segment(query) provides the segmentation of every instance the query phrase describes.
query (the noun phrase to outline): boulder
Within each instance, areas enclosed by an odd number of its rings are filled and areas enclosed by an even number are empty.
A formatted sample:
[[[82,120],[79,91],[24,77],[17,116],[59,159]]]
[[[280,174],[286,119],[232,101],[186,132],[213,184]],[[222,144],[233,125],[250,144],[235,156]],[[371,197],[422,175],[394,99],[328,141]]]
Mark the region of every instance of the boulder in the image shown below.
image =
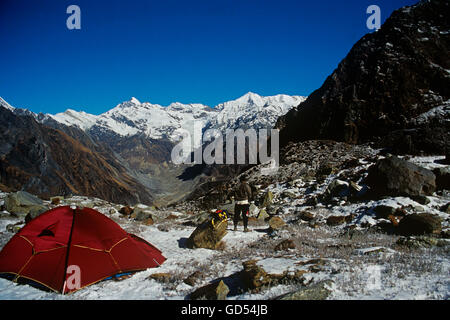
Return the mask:
[[[436,175],[431,171],[394,156],[380,160],[374,165],[369,168],[369,173],[366,179],[367,184],[375,195],[380,196],[407,196],[432,195],[436,188]]]
[[[440,211],[444,212],[448,214],[450,214],[450,202],[440,208]]]
[[[430,234],[434,234],[438,235],[442,232],[441,220],[439,217],[428,213],[420,213],[418,214],[414,214],[408,215],[403,218],[398,225],[397,233],[404,236],[410,236]]]
[[[273,201],[274,196],[272,192],[271,191],[267,191],[267,192],[264,198],[262,207],[267,207],[271,205]]]
[[[325,195],[327,195],[331,197],[338,197],[347,195],[349,186],[349,183],[346,182],[341,180],[335,179],[328,186],[325,192]]]
[[[37,197],[28,193],[24,191],[18,191],[18,192],[10,194],[5,198],[5,209],[9,212],[14,215],[25,216],[33,210],[33,215],[47,211],[48,209],[43,203],[43,201]]]
[[[285,251],[291,249],[295,249],[296,247],[296,246],[293,240],[289,239],[285,239],[287,240],[284,240],[274,247],[275,251]]]
[[[346,223],[346,217],[344,216],[331,216],[329,217],[328,217],[326,222],[328,226],[334,226],[341,225]]]
[[[373,208],[374,213],[375,211],[376,218],[381,219],[388,219],[389,216],[394,215],[397,209],[393,207],[385,205],[379,205]]]
[[[150,219],[153,221],[152,211],[140,208],[136,207],[138,208],[135,208],[133,213],[134,219],[134,220],[139,221],[143,221],[141,222],[147,221]]]
[[[134,209],[129,206],[125,206],[123,207],[119,210],[119,212],[120,214],[125,216],[129,216],[133,213]]]
[[[229,288],[222,280],[217,282],[209,284],[196,290],[190,294],[190,299],[195,300],[201,299],[214,300],[225,300],[230,290]]]
[[[263,267],[259,265],[257,260],[251,260],[243,262],[244,269],[240,272],[240,277],[246,289],[251,292],[259,292],[263,289],[267,287],[276,285],[288,282],[303,282],[304,278],[303,277],[307,271],[299,265],[297,270],[289,270],[289,268],[279,274],[272,274],[266,271]]]
[[[411,196],[410,198],[416,202],[422,204],[422,205],[426,205],[430,203],[431,202],[429,198],[428,200],[428,197],[421,195],[417,196]]]
[[[269,221],[269,226],[272,231],[279,230],[285,226],[286,224],[280,217],[274,216]]]
[[[54,196],[56,197],[51,197],[50,200],[51,204],[54,205],[60,205],[61,201],[65,199],[64,198],[63,196]]]
[[[227,220],[222,220],[221,222],[213,224],[211,219],[204,222],[198,226],[190,236],[187,241],[187,247],[192,249],[195,248],[204,248],[213,250],[217,250],[221,248],[222,244],[221,243],[222,238],[227,234],[227,228],[228,224]]]
[[[437,190],[450,190],[450,166],[446,166],[448,167],[443,167],[434,169],[433,172],[435,174],[436,178],[436,186]]]
[[[265,210],[264,208],[260,210],[258,215],[257,218],[258,220],[262,220],[263,221],[268,218],[270,217],[268,213],[266,212],[266,208]]]
[[[160,283],[168,283],[172,282],[174,277],[169,273],[154,273],[148,277],[148,279],[152,279]]]
[[[308,211],[303,211],[298,213],[300,219],[303,221],[309,222],[314,220],[315,219],[315,215]]]

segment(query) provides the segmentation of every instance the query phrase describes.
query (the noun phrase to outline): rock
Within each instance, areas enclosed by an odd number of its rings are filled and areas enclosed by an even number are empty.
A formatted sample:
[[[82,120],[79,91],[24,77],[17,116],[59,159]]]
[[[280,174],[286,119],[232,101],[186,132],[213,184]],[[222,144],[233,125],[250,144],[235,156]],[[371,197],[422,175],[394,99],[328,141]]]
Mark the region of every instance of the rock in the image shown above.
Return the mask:
[[[51,204],[54,205],[60,205],[61,201],[65,199],[64,198],[63,196],[54,196],[56,197],[51,197],[50,200]]]
[[[352,181],[351,181],[349,185],[350,193],[354,194],[358,194],[363,188],[363,187]]]
[[[272,231],[279,230],[285,226],[286,224],[280,217],[274,216],[276,217],[272,217],[269,221],[269,226]]]
[[[119,211],[119,213],[125,216],[129,216],[133,213],[134,209],[129,206],[126,206],[122,207]]]
[[[187,247],[192,249],[195,248],[204,248],[214,250],[218,250],[222,246],[221,241],[223,237],[227,234],[227,230],[228,222],[224,220],[218,223],[212,224],[212,220],[207,220],[199,225],[190,236],[187,241]]]
[[[203,277],[203,273],[199,271],[196,271],[190,275],[185,279],[183,280],[184,282],[185,283],[191,286],[194,286],[199,280],[199,279]]]
[[[255,204],[251,203],[250,205],[249,212],[250,216],[257,217],[260,210]]]
[[[284,295],[275,299],[277,300],[310,300],[308,301],[326,300],[332,291],[327,288],[333,283],[330,279],[325,281],[321,282],[314,285],[302,288],[301,289]]]
[[[282,198],[288,198],[293,199],[297,198],[297,195],[292,191],[286,190],[282,192],[281,195]]]
[[[420,213],[418,214],[413,214],[405,216],[400,222],[397,229],[398,234],[405,236],[409,236],[429,234],[435,234],[439,235],[442,231],[441,220],[438,216],[426,213]]]
[[[269,218],[270,217],[267,213],[265,208],[261,209],[257,217],[258,220],[262,220],[263,221]]]
[[[173,277],[171,274],[167,273],[156,273],[149,276],[148,279],[152,279],[158,282],[163,283],[168,283],[172,282]]]
[[[440,239],[437,238],[424,236],[419,236],[421,237],[401,237],[395,242],[399,245],[406,246],[410,248],[429,248],[435,246],[442,247],[447,245],[447,241]]]
[[[328,226],[334,226],[341,225],[346,223],[346,217],[344,216],[331,216],[329,217],[328,217],[326,222]]]
[[[257,260],[252,260],[248,261],[245,261],[243,264],[244,269],[241,273],[241,278],[245,285],[248,290],[257,292],[261,290],[263,286],[269,285],[272,281],[271,279],[264,269],[260,267],[256,264]]]
[[[35,218],[39,216],[43,213],[49,210],[45,207],[33,207],[25,217],[25,222],[26,224]]]
[[[5,198],[5,209],[9,212],[14,215],[19,215],[26,216],[30,211],[37,212],[43,210],[45,210],[41,212],[47,211],[48,209],[43,203],[43,201],[35,196],[23,191],[18,191],[18,192],[10,194]]]
[[[417,202],[423,205],[426,205],[430,203],[430,201],[426,196],[420,195],[418,196],[411,196],[410,198],[416,202]]]
[[[230,291],[228,286],[221,280],[221,281],[209,284],[196,290],[192,293],[190,295],[190,299],[195,300],[201,299],[214,300],[226,300],[226,298],[229,292]]]
[[[450,214],[450,202],[440,208],[440,211],[444,212],[448,214]]]
[[[270,206],[272,204],[274,196],[272,192],[271,191],[267,191],[267,192],[264,198],[262,207],[265,207],[263,208]]]
[[[450,166],[446,166],[448,167],[443,167],[434,169],[433,172],[435,174],[436,178],[436,186],[437,190],[450,190]]]
[[[376,206],[373,210],[375,212],[376,216],[376,218],[383,219],[387,219],[390,215],[394,215],[397,209],[393,207],[385,205],[378,205],[380,206]]]
[[[293,240],[288,239],[284,240],[274,247],[275,251],[285,251],[291,249],[295,249],[296,247],[296,246]]]
[[[315,215],[308,211],[301,211],[303,212],[299,212],[298,215],[301,220],[308,222],[313,221],[315,219]]]
[[[145,209],[137,207],[136,207],[133,212],[133,214],[134,220],[139,221],[146,221],[150,219],[153,221],[154,219],[153,214],[152,216],[153,211],[148,210],[150,209]]]
[[[244,269],[240,274],[241,279],[245,286],[248,291],[255,292],[259,292],[266,287],[276,285],[287,282],[303,282],[303,276],[307,271],[303,269],[299,266],[299,269],[294,271],[292,270],[287,270],[280,274],[270,274],[259,265],[257,260],[244,261],[243,265]]]
[[[328,186],[325,192],[325,194],[331,197],[339,197],[347,195],[349,186],[350,185],[346,182],[341,180],[335,179]]]
[[[431,195],[436,189],[436,176],[429,170],[418,166],[410,162],[409,162],[393,156],[388,158],[380,160],[374,165],[369,168],[369,173],[366,179],[366,183],[371,189],[373,193],[379,196],[408,196]]]
[[[16,233],[20,231],[22,227],[20,225],[22,224],[18,223],[15,223],[17,224],[8,224],[6,227],[6,231],[13,233]]]

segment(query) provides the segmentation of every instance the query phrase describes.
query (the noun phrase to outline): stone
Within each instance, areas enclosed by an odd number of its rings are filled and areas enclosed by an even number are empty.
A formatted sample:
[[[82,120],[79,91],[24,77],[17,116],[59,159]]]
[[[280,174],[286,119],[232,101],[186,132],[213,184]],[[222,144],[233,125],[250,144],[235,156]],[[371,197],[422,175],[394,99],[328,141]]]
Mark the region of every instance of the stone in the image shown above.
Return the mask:
[[[344,216],[331,216],[327,218],[326,224],[329,226],[334,226],[341,225],[346,223],[346,217]]]
[[[270,218],[269,214],[267,213],[265,208],[264,208],[262,209],[261,209],[257,217],[258,220],[262,220],[263,221],[269,218]]]
[[[346,182],[338,179],[334,179],[328,186],[325,192],[325,194],[330,196],[333,197],[339,197],[344,196],[348,193],[349,184]]]
[[[191,286],[194,286],[199,280],[199,279],[203,277],[203,273],[199,271],[196,271],[190,275],[185,279],[184,278],[183,282]]]
[[[269,226],[272,231],[279,230],[285,226],[286,224],[280,217],[274,216],[269,221]]]
[[[129,206],[126,206],[122,207],[119,211],[119,213],[125,216],[129,216],[133,213],[134,209]]]
[[[229,287],[222,280],[217,282],[209,284],[196,290],[190,294],[190,299],[193,300],[205,299],[208,300],[226,300],[227,295],[230,291]]]
[[[450,166],[446,166],[448,167],[435,168],[433,171],[436,177],[436,186],[437,190],[450,190]]]
[[[407,196],[432,195],[436,188],[436,175],[431,171],[394,156],[391,157],[379,160],[376,164],[370,167],[366,182],[371,189],[372,193],[378,196]]]
[[[420,213],[418,214],[413,214],[405,216],[400,222],[397,229],[398,234],[405,236],[409,236],[430,234],[434,234],[438,235],[442,232],[441,220],[439,217],[428,213]]]
[[[313,221],[315,219],[315,215],[308,211],[303,211],[299,213],[298,214],[300,219],[307,222]]]
[[[222,238],[227,234],[227,228],[228,224],[227,219],[213,225],[211,219],[204,222],[198,226],[190,236],[187,241],[187,247],[192,249],[195,248],[202,248],[214,250],[218,250],[223,245],[221,242]]]
[[[411,196],[410,198],[416,202],[420,204],[425,205],[429,204],[431,202],[426,196],[420,195],[418,196]]]
[[[311,286],[303,287],[299,290],[283,295],[275,299],[277,300],[304,300],[313,301],[326,300],[331,293],[331,290],[327,288],[333,283],[330,279],[325,281],[321,282]]]
[[[273,202],[274,196],[272,192],[271,191],[267,191],[267,192],[264,198],[262,207],[266,207],[270,206]]]
[[[56,197],[51,197],[50,200],[51,204],[54,205],[60,205],[61,201],[65,199],[64,198],[63,196],[54,196]]]
[[[4,203],[6,211],[10,212],[11,214],[21,216],[26,216],[31,210],[35,213],[40,211],[43,212],[49,209],[44,205],[42,200],[35,196],[28,193],[24,191],[18,191],[18,192],[10,194],[5,198]]]
[[[168,283],[172,282],[173,277],[171,274],[167,273],[156,273],[149,276],[148,279],[152,279],[158,282],[163,283]]]
[[[440,211],[444,212],[448,214],[450,214],[450,202],[440,208]]]
[[[275,246],[275,251],[286,251],[290,249],[296,249],[296,246],[293,240],[289,239],[285,239],[287,240],[284,240]]]
[[[373,208],[374,213],[375,211],[376,218],[381,219],[387,219],[390,215],[394,215],[397,209],[393,207],[385,205],[380,205]]]
[[[134,220],[139,221],[146,221],[150,219],[153,221],[154,219],[153,214],[152,216],[153,211],[148,210],[150,209],[145,209],[137,207],[136,207],[133,212],[133,214]]]
[[[294,271],[292,270],[287,270],[280,274],[270,274],[257,264],[259,262],[256,260],[249,260],[242,263],[244,269],[240,273],[240,277],[246,289],[251,292],[259,292],[266,287],[272,286],[280,284],[287,282],[303,282],[303,276],[307,271],[299,267],[299,269]]]

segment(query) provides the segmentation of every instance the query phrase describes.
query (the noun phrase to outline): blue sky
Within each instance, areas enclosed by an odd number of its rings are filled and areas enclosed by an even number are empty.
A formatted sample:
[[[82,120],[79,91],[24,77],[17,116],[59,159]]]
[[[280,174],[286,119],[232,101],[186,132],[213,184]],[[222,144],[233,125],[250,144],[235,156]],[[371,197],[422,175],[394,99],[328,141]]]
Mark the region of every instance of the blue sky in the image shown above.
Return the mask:
[[[368,32],[366,8],[374,3],[381,8],[382,23],[397,8],[414,4],[418,0],[358,0],[336,1],[317,0],[313,1],[289,0],[156,0],[0,0],[0,95],[13,106],[27,108],[35,112],[53,113],[62,112],[69,108],[99,114],[134,96],[140,100],[166,105],[176,101],[184,103],[201,103],[212,106],[237,98],[250,91],[263,95],[272,95],[282,93],[294,95],[308,95],[320,86],[357,41]],[[74,4],[81,8],[81,30],[70,30],[66,27],[67,7]]]

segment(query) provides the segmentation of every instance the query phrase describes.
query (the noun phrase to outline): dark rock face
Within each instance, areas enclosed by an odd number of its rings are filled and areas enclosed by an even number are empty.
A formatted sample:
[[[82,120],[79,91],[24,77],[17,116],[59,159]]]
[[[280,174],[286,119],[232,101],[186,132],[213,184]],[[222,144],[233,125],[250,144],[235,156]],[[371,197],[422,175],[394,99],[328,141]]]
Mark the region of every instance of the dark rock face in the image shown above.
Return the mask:
[[[72,128],[66,128],[73,131],[70,135],[60,130],[39,124],[33,117],[25,115],[19,116],[0,106],[0,183],[14,190],[23,190],[47,199],[56,195],[65,195],[76,194],[96,197],[118,203],[152,203],[152,197],[141,184],[128,175],[125,168],[112,156],[110,151],[96,144],[80,130]]]
[[[410,196],[431,195],[436,189],[436,177],[431,171],[406,161],[393,156],[385,159],[379,160],[376,164],[369,168],[369,173],[366,179],[367,185],[371,188],[373,193],[379,196]]]
[[[401,235],[407,236],[411,236],[428,234],[432,234],[439,235],[442,229],[441,220],[436,216],[426,213],[417,214],[409,215],[403,218],[399,223],[397,232]]]
[[[447,167],[434,169],[433,172],[436,176],[436,181],[437,189],[440,190],[447,189],[445,190],[450,190],[450,166]]]
[[[431,153],[443,153],[449,149],[450,133],[449,117],[450,79],[448,71],[450,67],[450,18],[450,3],[445,0],[432,0],[422,2],[412,7],[400,9],[393,13],[378,32],[366,35],[354,46],[332,75],[328,77],[322,87],[316,91],[303,103],[278,120],[277,126],[280,130],[280,140],[282,145],[292,142],[320,139],[330,139],[355,144],[367,142],[375,142],[381,146],[390,148],[396,152],[416,153],[422,150]],[[439,112],[426,113],[439,106]]]

